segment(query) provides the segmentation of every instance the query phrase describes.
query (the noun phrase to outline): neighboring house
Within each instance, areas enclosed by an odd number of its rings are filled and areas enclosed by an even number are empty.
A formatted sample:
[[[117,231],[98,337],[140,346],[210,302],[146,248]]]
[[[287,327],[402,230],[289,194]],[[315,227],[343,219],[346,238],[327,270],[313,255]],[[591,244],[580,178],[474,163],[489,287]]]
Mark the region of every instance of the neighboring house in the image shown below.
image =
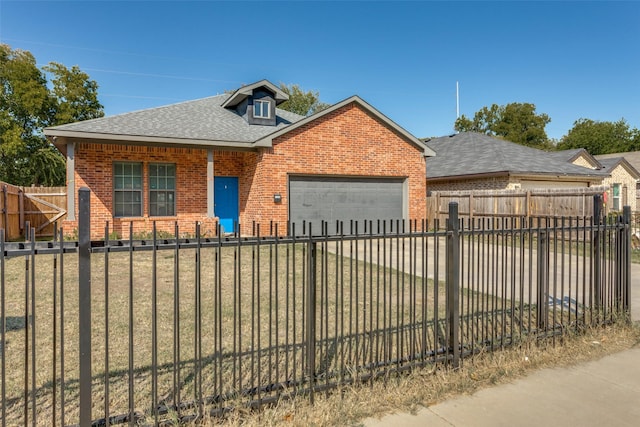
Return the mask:
[[[427,185],[429,191],[494,190],[538,188],[565,188],[588,187],[602,184],[603,179],[608,176],[606,172],[572,164],[550,153],[479,133],[466,132],[453,135],[431,139],[425,142],[438,156],[427,159]]]
[[[155,220],[159,229],[172,233],[177,221],[183,231],[192,233],[197,220],[210,235],[218,221],[226,232],[232,232],[236,223],[241,224],[241,233],[251,233],[257,224],[262,235],[268,234],[271,226],[277,224],[281,235],[286,234],[288,222],[295,223],[297,234],[301,231],[303,220],[312,221],[314,234],[320,233],[320,220],[326,220],[333,232],[337,220],[425,218],[425,157],[435,155],[425,144],[355,95],[309,117],[304,117],[276,108],[289,97],[272,83],[263,80],[227,94],[124,114],[47,128],[44,133],[67,158],[68,218],[64,225],[67,232],[77,226],[77,189],[87,186],[91,191],[92,238],[103,236],[105,221],[109,221],[111,230],[126,238],[132,221],[134,232],[150,231]]]
[[[602,166],[593,156],[589,154],[587,150],[583,148],[579,148],[577,149],[573,149],[558,151],[549,152],[549,155],[553,156],[559,160],[566,161],[573,164],[591,169],[597,170],[602,169]]]
[[[564,159],[569,162],[578,165],[594,169],[606,173],[606,177],[604,177],[602,184],[609,187],[607,193],[605,206],[608,211],[621,211],[623,206],[629,205],[632,211],[637,210],[636,189],[637,182],[640,178],[640,174],[636,168],[622,156],[604,155],[606,156],[592,156],[584,149],[573,149],[550,153],[560,159]]]
[[[614,158],[624,158],[636,171],[640,171],[640,151],[636,151],[630,152],[615,153],[599,155],[593,156],[600,161],[602,160]],[[636,184],[636,190],[635,194],[636,204],[636,208],[640,210],[640,179]]]

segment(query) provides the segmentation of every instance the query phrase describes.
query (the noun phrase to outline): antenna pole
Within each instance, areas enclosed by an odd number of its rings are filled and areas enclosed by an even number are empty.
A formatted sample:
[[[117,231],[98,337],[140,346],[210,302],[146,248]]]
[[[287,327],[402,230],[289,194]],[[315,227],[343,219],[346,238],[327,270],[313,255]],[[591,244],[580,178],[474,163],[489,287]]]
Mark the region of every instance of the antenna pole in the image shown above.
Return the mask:
[[[460,117],[459,110],[459,85],[457,80],[456,83],[456,117],[457,119]]]

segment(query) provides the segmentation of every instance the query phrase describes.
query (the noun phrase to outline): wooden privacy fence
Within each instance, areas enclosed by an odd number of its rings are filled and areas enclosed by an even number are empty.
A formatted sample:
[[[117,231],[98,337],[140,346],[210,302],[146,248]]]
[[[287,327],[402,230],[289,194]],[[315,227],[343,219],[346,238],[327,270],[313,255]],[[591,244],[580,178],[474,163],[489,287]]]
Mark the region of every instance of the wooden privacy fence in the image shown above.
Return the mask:
[[[66,215],[66,187],[22,187],[0,182],[0,207],[1,211],[0,220],[0,228],[6,229],[6,240],[16,240],[24,235],[25,223],[29,223],[31,228],[35,228],[37,238],[53,236],[55,223],[62,220]]]
[[[457,202],[459,207],[459,217],[468,219],[485,217],[526,218],[574,216],[572,217],[587,217],[593,215],[593,196],[604,193],[609,186],[595,186],[584,188],[492,190],[454,191],[443,191],[431,192],[427,200],[427,212],[429,219],[439,219],[441,224],[445,224],[444,220],[448,216],[449,202]]]

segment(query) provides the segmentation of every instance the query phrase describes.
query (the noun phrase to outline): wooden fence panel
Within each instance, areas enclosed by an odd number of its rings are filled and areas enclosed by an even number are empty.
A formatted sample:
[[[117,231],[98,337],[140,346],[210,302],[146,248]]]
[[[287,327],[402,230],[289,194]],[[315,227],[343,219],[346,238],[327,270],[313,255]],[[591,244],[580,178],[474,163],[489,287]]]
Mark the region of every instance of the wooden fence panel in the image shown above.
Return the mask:
[[[458,202],[459,217],[466,219],[488,217],[518,217],[522,218],[553,217],[584,217],[593,215],[593,196],[602,193],[607,190],[608,186],[596,186],[585,188],[557,189],[474,190],[470,191],[444,191],[432,192],[427,199],[427,215],[430,220],[439,219],[442,225],[448,213],[448,206],[450,202]]]
[[[0,182],[0,187],[2,191],[0,204],[1,202],[0,228],[5,229],[5,238],[8,240],[13,240],[19,238],[21,234],[20,209],[22,193],[21,188],[13,185]]]
[[[25,204],[24,208],[25,220],[29,221],[31,226],[36,229],[36,235],[40,237],[48,237],[53,236],[56,221],[62,221],[66,216],[66,187],[24,187],[25,197]]]
[[[0,228],[5,229],[6,240],[16,240],[24,236],[24,229],[27,222],[29,226],[36,229],[36,237],[53,237],[55,222],[63,220],[66,216],[66,187],[20,187],[0,182],[1,194],[0,206],[2,214],[0,220]]]

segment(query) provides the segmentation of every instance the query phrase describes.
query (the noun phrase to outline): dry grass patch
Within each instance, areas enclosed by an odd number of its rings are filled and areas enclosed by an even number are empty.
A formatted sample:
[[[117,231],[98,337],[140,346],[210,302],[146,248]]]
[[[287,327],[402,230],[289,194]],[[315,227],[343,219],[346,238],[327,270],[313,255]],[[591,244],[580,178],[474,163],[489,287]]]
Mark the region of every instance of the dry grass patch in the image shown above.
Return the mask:
[[[153,351],[157,360],[157,402],[168,406],[216,396],[234,399],[237,394],[253,388],[303,378],[306,363],[301,343],[305,342],[306,271],[305,245],[281,245],[278,250],[266,245],[247,247],[203,248],[198,257],[195,249],[161,250],[154,255],[151,251],[97,253],[92,256],[91,304],[92,326],[93,419],[104,418],[106,398],[110,416],[127,414],[129,407],[129,330],[133,330],[132,371],[134,410],[151,419],[153,388]],[[7,422],[16,424],[24,422],[25,388],[25,370],[27,374],[27,403],[30,413],[35,398],[37,425],[48,425],[53,416],[53,394],[56,387],[55,417],[60,417],[62,393],[61,373],[64,367],[65,423],[76,422],[79,398],[78,373],[78,258],[75,253],[63,256],[16,257],[5,260],[3,288],[7,326],[6,339],[1,348],[8,368],[5,373]],[[444,285],[435,286],[430,279],[423,292],[422,282],[390,268],[377,267],[339,255],[319,251],[318,268],[328,273],[318,277],[317,334],[324,334],[318,346],[318,354],[327,356],[335,332],[361,337],[370,320],[363,313],[384,312],[387,317],[385,327],[397,334],[404,324],[415,323],[419,315],[409,309],[411,300],[425,301],[431,314],[436,306],[435,296],[439,294],[438,309],[444,314]],[[326,370],[358,367],[369,353],[362,350],[364,339],[346,342],[338,348],[347,355],[333,360]],[[412,341],[407,338],[404,347],[389,344],[390,357],[400,357]],[[378,274],[386,280],[386,291],[378,290]],[[154,314],[157,319],[156,342],[152,333]]]
[[[374,373],[377,362],[402,364],[416,355],[440,348],[447,331],[438,331],[446,313],[444,284],[403,273],[399,247],[382,253],[384,265],[377,265],[378,247],[369,245],[367,255],[356,244],[340,246],[341,251],[318,249],[316,303],[316,360],[310,363],[304,353],[309,266],[306,261],[307,247],[301,244],[233,247],[171,250],[120,252],[92,255],[92,328],[93,418],[127,414],[131,390],[133,410],[143,415],[143,422],[153,422],[153,402],[171,408],[186,402],[220,397],[220,406],[242,408],[247,402],[275,396],[281,391],[271,385],[283,385],[285,394],[305,391],[308,363],[315,364],[321,383],[357,381],[363,373]],[[76,421],[79,396],[78,381],[78,259],[74,253],[62,257],[44,256],[5,259],[3,292],[7,331],[1,350],[6,362],[6,404],[8,424],[28,424],[22,409],[35,409],[36,425],[50,425],[51,418],[60,416],[63,385],[60,375],[64,366],[65,423]],[[290,423],[294,425],[329,425],[355,423],[364,417],[396,410],[406,410],[446,398],[451,392],[460,393],[512,378],[548,359],[551,366],[562,362],[561,357],[575,360],[571,347],[579,357],[611,347],[608,343],[625,341],[612,336],[625,329],[618,326],[606,331],[595,329],[589,334],[606,334],[606,338],[584,335],[557,338],[540,349],[534,345],[466,360],[464,368],[455,373],[439,367],[387,378],[367,386],[342,386],[328,395],[320,394],[312,408],[304,395],[280,402],[258,414],[236,409],[223,420],[209,420],[209,424],[254,425]],[[514,309],[510,318],[505,313],[510,301],[477,289],[461,291],[462,304],[484,313],[464,327],[472,342],[485,343],[485,337],[501,347],[526,336],[532,322],[532,306],[526,307],[528,319],[524,328],[514,329]],[[132,366],[129,372],[129,330],[133,330]],[[197,411],[189,406],[180,415],[189,416]],[[157,318],[154,341],[152,318]],[[158,417],[170,421],[171,414]],[[565,347],[552,347],[564,341]]]
[[[454,371],[441,366],[415,371],[409,374],[368,384],[344,387],[326,395],[317,395],[315,404],[311,406],[305,397],[282,401],[259,412],[239,410],[228,415],[226,419],[211,419],[204,422],[206,426],[224,425],[235,426],[273,426],[278,425],[307,426],[361,425],[364,418],[377,417],[396,412],[417,412],[421,407],[429,406],[456,396],[473,393],[483,388],[510,382],[538,369],[569,366],[603,357],[635,346],[640,343],[640,326],[621,323],[603,328],[592,328],[579,335],[568,335],[562,338],[562,343],[553,347],[550,342],[541,344],[525,343],[520,347],[497,352],[480,354],[472,359],[465,359],[462,368]]]

